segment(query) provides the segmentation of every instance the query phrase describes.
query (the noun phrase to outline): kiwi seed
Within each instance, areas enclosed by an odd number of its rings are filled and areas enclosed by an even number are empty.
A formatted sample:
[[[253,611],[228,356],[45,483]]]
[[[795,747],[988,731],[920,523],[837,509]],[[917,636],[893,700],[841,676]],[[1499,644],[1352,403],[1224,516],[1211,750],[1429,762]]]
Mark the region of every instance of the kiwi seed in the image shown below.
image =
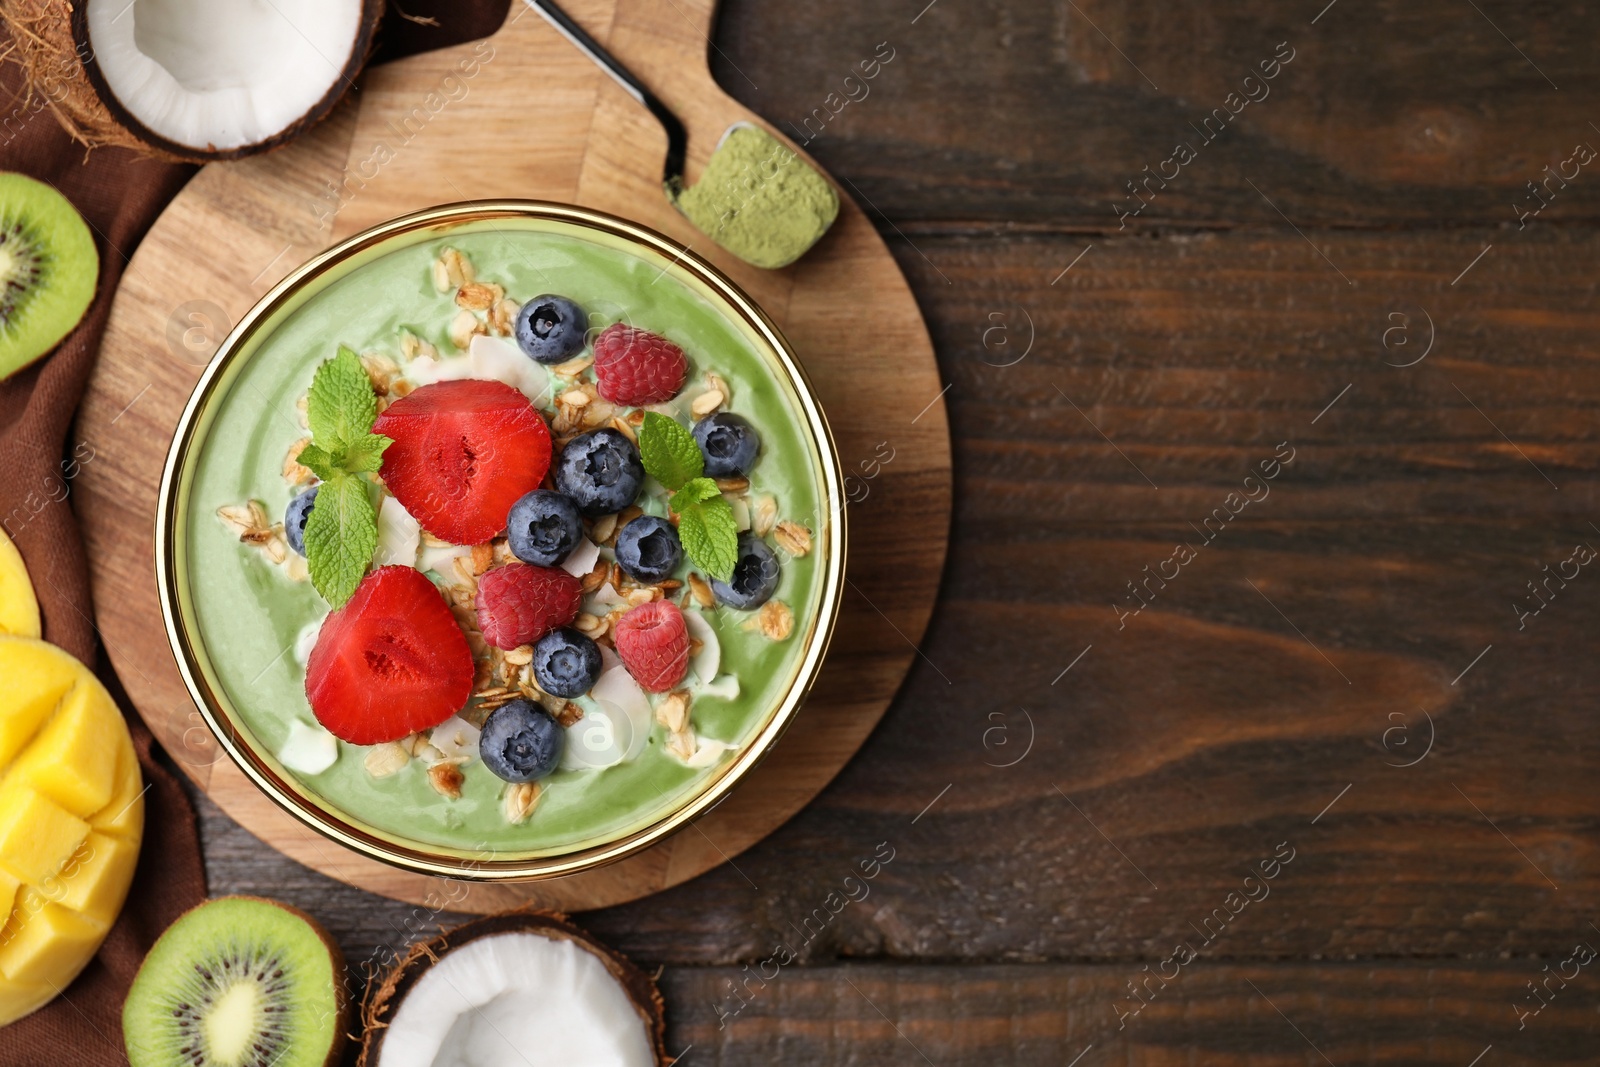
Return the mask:
[[[99,259],[89,228],[70,202],[51,186],[17,173],[0,173],[0,381],[50,351],[82,318],[92,300],[97,282]]]
[[[141,966],[124,1007],[124,1035],[131,1067],[321,1067],[336,1062],[345,1037],[344,961],[327,933],[297,909],[259,898],[229,897],[205,903],[185,914],[164,933]]]

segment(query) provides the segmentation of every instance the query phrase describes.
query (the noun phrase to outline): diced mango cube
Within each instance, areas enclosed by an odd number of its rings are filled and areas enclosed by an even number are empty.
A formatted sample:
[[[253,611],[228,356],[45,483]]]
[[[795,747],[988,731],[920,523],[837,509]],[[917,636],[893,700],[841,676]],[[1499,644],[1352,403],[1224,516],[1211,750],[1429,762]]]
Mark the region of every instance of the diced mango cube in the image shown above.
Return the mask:
[[[138,761],[130,744],[117,745],[116,789],[105,807],[88,820],[95,830],[127,839],[137,844],[142,837],[144,814],[144,794],[146,789]]]
[[[15,879],[0,871],[0,927],[2,927],[9,916],[13,906],[20,883]]]
[[[41,888],[42,893],[54,902],[109,926],[120,911],[132,879],[139,851],[136,843],[92,832],[82,845],[67,862],[53,884]]]
[[[104,938],[107,926],[45,899],[26,887],[20,894],[10,921],[0,932],[0,973],[13,982],[64,988],[84,965]]]
[[[0,693],[0,768],[9,765],[32,738],[78,679],[87,674],[79,663],[66,653],[43,642],[17,637],[0,637],[0,679],[4,679],[4,691]]]
[[[41,885],[55,874],[90,833],[87,824],[23,782],[8,776],[0,785],[0,868],[13,877],[31,885]]]
[[[39,608],[26,566],[19,552],[4,531],[0,528],[0,634],[7,634],[28,638],[38,638],[41,632]]]
[[[13,766],[9,774],[29,783],[33,788],[77,816],[86,817],[105,807],[113,792],[117,746],[109,742],[116,738],[121,716],[99,683],[85,679],[69,693],[55,714]]]

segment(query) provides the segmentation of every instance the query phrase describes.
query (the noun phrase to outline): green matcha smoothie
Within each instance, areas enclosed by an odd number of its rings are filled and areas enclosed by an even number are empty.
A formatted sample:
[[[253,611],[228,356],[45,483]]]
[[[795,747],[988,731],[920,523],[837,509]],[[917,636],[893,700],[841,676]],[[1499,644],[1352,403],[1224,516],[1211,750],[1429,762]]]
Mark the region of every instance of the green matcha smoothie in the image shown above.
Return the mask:
[[[685,349],[691,362],[690,385],[665,411],[690,425],[690,405],[712,372],[726,383],[725,409],[745,417],[761,434],[761,452],[734,507],[743,521],[762,507],[813,532],[820,546],[828,523],[819,459],[789,390],[750,328],[714,305],[681,270],[663,268],[626,249],[547,228],[537,220],[516,219],[399,249],[365,263],[318,292],[274,327],[218,396],[197,445],[177,564],[186,573],[192,597],[192,627],[213,681],[269,760],[297,738],[314,737],[336,755],[324,770],[282,770],[347,819],[395,840],[470,852],[553,854],[619,837],[663,817],[750,741],[791,687],[819,612],[826,565],[819,552],[785,554],[775,598],[793,610],[793,631],[782,640],[763,633],[756,612],[697,607],[684,585],[669,595],[704,622],[720,648],[720,665],[687,678],[692,727],[705,749],[691,762],[669,750],[667,729],[651,717],[648,739],[634,757],[600,769],[564,766],[545,780],[533,813],[517,824],[505,814],[507,787],[467,748],[459,797],[444,796],[429,779],[427,758],[414,758],[383,778],[367,767],[369,749],[322,737],[305,695],[304,657],[328,608],[290,556],[279,562],[218,518],[218,511],[257,502],[275,523],[297,490],[284,474],[293,446],[307,436],[302,404],[316,366],[343,345],[390,360],[402,375],[462,374],[461,309],[433,280],[444,250],[458,249],[478,281],[503,286],[506,298],[519,303],[545,293],[561,293],[588,310],[592,329],[622,320],[665,336]],[[532,362],[534,387],[517,367],[508,372],[550,420],[558,397],[573,382],[554,378],[543,392],[535,387],[545,371]],[[450,580],[448,558],[431,571],[426,537],[418,566],[440,585]],[[575,701],[587,714],[569,729],[569,751],[592,720],[593,700]],[[646,512],[665,512],[658,488],[638,501]],[[589,598],[583,610],[603,615],[613,604]],[[674,578],[685,584],[693,566],[686,558]],[[483,338],[511,348],[510,338]]]

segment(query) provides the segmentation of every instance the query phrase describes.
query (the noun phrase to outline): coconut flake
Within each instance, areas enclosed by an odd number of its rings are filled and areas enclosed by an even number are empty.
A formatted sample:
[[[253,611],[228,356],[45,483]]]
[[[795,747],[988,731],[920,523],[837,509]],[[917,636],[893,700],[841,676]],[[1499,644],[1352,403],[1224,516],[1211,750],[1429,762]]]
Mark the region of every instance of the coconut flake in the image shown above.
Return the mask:
[[[477,756],[480,730],[458,716],[453,716],[436,727],[430,734],[429,743],[438,750],[443,759],[455,759],[461,757]]]
[[[641,754],[648,740],[654,716],[649,697],[623,666],[604,671],[589,694],[598,703],[611,703],[628,721],[628,741],[625,745],[624,760],[631,760]]]
[[[298,773],[309,775],[319,774],[331,767],[338,758],[338,743],[332,734],[319,726],[310,726],[296,719],[291,725],[288,737],[279,751],[279,760],[287,768]]]
[[[421,530],[420,524],[395,497],[385,495],[378,511],[378,541],[372,561],[375,568],[389,565],[414,566],[417,561]]]
[[[709,683],[716,677],[720,664],[720,643],[713,627],[697,609],[683,612],[689,636],[701,643],[701,649],[690,661],[690,672],[703,684]]]
[[[583,718],[568,729],[567,743],[564,750],[561,765],[562,770],[602,769],[622,762],[633,739],[630,719],[620,708],[608,701],[588,699]]]
[[[597,956],[571,942],[521,931],[478,937],[440,956],[403,998],[384,1032],[380,1067],[468,1067],[481,1064],[578,1064],[614,1067],[654,1067],[656,1060],[645,1025],[626,992]]]
[[[599,557],[599,547],[586,537],[581,537],[579,543],[571,551],[561,565],[561,569],[574,576],[581,578],[592,571]]]
[[[730,674],[724,674],[712,681],[697,688],[696,695],[702,697],[716,697],[731,700],[736,699],[740,692],[740,685],[737,676]]]
[[[423,544],[415,563],[416,569],[426,572],[432,571],[447,579],[454,580],[455,571],[453,565],[455,558],[470,557],[473,546]]]
[[[697,737],[695,750],[690,758],[684,761],[685,765],[692,768],[701,769],[715,765],[725,753],[736,751],[738,746],[713,739]]]
[[[318,640],[323,619],[318,619],[302,628],[297,638],[294,648],[294,656],[303,668],[308,662],[311,654]]]
[[[486,379],[500,381],[517,389],[537,405],[548,405],[553,394],[550,375],[543,366],[524,355],[514,343],[504,339],[480,334],[473,336],[466,355],[441,358],[420,355],[411,361],[405,369],[406,377],[419,386],[443,381],[467,379]]]

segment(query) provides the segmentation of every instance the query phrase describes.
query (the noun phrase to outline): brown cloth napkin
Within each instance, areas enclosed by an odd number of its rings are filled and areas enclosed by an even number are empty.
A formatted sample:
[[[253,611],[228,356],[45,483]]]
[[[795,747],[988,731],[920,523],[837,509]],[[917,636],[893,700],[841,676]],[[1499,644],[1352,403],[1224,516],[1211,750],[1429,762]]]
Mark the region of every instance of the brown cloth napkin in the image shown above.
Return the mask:
[[[32,516],[11,530],[28,566],[42,608],[46,638],[91,665],[97,648],[83,547],[71,508],[60,500],[63,450],[67,432],[95,359],[115,288],[134,247],[161,209],[185,183],[194,168],[139,160],[120,148],[89,153],[68,140],[47,111],[24,109],[15,137],[0,147],[0,169],[21,171],[55,186],[75,204],[96,234],[100,258],[99,291],[86,317],[51,356],[0,385],[0,516]],[[0,1031],[0,1063],[37,1065],[66,1057],[95,1067],[125,1063],[120,1023],[122,998],[150,944],[182,911],[204,898],[205,885],[193,810],[178,780],[152,757],[152,736],[136,715],[127,716],[147,784],[144,845],[127,905],[96,958],[55,1003]],[[0,100],[9,100],[20,86],[19,69],[9,65],[0,74]]]
[[[84,550],[62,475],[69,429],[98,352],[115,288],[140,238],[194,172],[192,167],[141,160],[122,148],[87,151],[70,141],[46,109],[22,104],[20,69],[8,63],[0,69],[0,170],[21,171],[53,185],[75,204],[96,234],[101,261],[98,293],[86,317],[49,357],[0,384],[0,516],[32,515],[12,532],[29,570],[41,604],[45,638],[88,663],[95,662],[97,643]],[[119,1017],[126,990],[151,944],[175,918],[205,897],[205,879],[193,809],[177,777],[155,758],[153,737],[130,708],[107,664],[99,672],[123,704],[147,784],[144,845],[127,905],[97,956],[60,998],[34,1014],[0,1030],[0,1065],[37,1065],[63,1061],[86,1067],[126,1065]],[[375,59],[384,60],[475,39],[495,31],[504,20],[510,0],[410,0],[403,13],[391,2]]]

